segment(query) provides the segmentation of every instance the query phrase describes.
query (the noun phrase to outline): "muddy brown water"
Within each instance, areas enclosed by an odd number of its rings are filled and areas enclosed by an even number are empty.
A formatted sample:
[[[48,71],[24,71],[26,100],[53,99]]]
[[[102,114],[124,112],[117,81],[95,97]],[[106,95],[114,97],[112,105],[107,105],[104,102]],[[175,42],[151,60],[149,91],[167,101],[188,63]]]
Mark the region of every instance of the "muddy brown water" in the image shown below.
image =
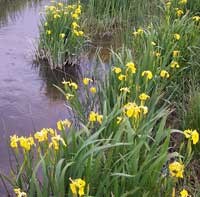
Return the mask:
[[[39,73],[39,69],[33,66],[34,47],[34,43],[38,36],[38,24],[40,16],[39,14],[41,9],[43,8],[47,1],[43,1],[30,4],[25,1],[25,0],[11,1],[0,0],[0,133],[0,171],[7,174],[9,171],[9,164],[7,143],[10,135],[16,134],[19,135],[28,135],[34,131],[46,127],[55,127],[56,121],[68,117],[67,109],[64,105],[64,101],[58,96],[58,92],[52,85],[52,83],[47,83],[48,79],[44,79]],[[7,196],[0,180],[0,196]],[[18,3],[22,3],[21,7]]]

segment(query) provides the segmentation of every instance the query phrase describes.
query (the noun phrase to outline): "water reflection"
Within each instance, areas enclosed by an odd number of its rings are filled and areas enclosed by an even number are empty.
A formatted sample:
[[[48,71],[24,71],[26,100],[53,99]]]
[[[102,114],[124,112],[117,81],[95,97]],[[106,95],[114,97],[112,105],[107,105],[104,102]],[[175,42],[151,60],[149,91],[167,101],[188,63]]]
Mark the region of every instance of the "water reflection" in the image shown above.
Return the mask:
[[[35,62],[35,64],[33,66],[34,69],[38,71],[39,75],[42,79],[43,81],[43,85],[45,88],[45,94],[50,100],[54,101],[59,100],[63,100],[65,99],[64,95],[63,95],[56,89],[54,85],[55,85],[62,88],[63,86],[62,81],[64,80],[69,81],[73,81],[79,83],[80,75],[80,70],[78,65],[67,65],[62,69],[53,69],[55,70],[50,69],[49,65],[45,62],[39,61],[41,62]]]
[[[58,92],[52,85],[53,81],[46,82],[38,69],[33,68],[32,64],[34,53],[34,42],[38,35],[38,31],[39,13],[47,1],[42,1],[36,6],[29,6],[32,5],[29,1],[22,0],[14,1],[17,7],[13,8],[15,4],[10,5],[7,0],[4,1],[0,0],[0,23],[5,25],[0,27],[0,106],[0,170],[9,173],[9,161],[7,145],[7,141],[9,140],[9,136],[15,133],[18,135],[29,135],[34,131],[38,130],[44,127],[51,127],[55,128],[55,124],[57,120],[65,118],[69,116],[68,110],[64,105],[64,100],[60,99],[62,96],[55,96]],[[0,193],[2,197],[7,195],[3,195],[5,191],[0,180]],[[15,16],[14,21],[11,20],[11,16]],[[18,8],[21,11],[17,11]]]
[[[20,14],[22,14],[24,9],[28,7],[34,7],[38,6],[39,2],[40,4],[42,0],[20,0],[16,1],[10,0],[0,0],[0,27],[3,26],[5,26],[9,21],[13,21],[17,20]]]

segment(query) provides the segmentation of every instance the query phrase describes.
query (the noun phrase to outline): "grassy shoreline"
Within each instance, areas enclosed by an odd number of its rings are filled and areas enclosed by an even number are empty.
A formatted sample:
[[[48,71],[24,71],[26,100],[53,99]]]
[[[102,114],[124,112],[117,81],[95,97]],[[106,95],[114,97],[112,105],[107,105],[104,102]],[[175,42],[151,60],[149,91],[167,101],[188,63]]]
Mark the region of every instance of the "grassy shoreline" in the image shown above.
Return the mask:
[[[82,2],[77,1],[72,4],[54,3],[46,9],[46,18],[42,20],[40,47],[49,52],[50,56],[47,58],[53,69],[57,67],[61,68],[66,59],[66,54],[80,54],[75,49],[78,45],[83,46],[85,41],[89,37],[84,29],[85,23],[90,27],[93,18],[98,27],[101,22],[111,24],[104,31],[108,31],[117,17],[121,17],[123,23],[128,17],[137,21],[140,25],[131,26],[122,36],[123,46],[114,50],[111,45],[108,68],[96,71],[92,68],[90,73],[83,73],[79,81],[63,80],[63,87],[54,86],[66,97],[66,103],[74,116],[75,120],[58,120],[56,129],[44,128],[30,136],[11,136],[10,145],[16,158],[15,167],[12,171],[10,178],[3,177],[12,185],[17,196],[72,196],[76,197],[85,196],[110,196],[123,197],[128,196],[155,197],[176,196],[187,197],[191,196],[198,197],[200,193],[199,187],[200,179],[195,173],[199,164],[199,119],[200,113],[195,110],[200,105],[198,96],[200,71],[199,63],[200,37],[200,17],[197,11],[198,0],[192,2],[184,0],[158,1],[152,1],[157,6],[161,5],[162,16],[155,22],[153,18],[147,25],[137,19],[138,12],[134,13],[135,17],[131,15],[132,1],[127,1],[122,6],[118,0],[106,1],[97,1],[90,0]],[[146,11],[146,6],[152,8],[152,4],[142,5],[138,1],[134,1],[134,5],[140,10]],[[18,160],[23,157],[23,161]],[[68,33],[63,31],[67,29]]]

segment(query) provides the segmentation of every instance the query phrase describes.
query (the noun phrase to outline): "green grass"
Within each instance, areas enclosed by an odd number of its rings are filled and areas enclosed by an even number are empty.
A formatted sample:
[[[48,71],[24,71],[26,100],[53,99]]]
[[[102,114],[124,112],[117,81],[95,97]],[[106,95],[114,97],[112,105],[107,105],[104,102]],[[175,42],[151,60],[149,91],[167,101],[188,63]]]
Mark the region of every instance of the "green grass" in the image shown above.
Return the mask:
[[[103,36],[103,35],[107,34],[111,35],[116,33],[116,31],[124,31],[128,29],[132,29],[135,25],[136,26],[147,24],[151,21],[158,19],[158,15],[160,15],[159,8],[163,4],[157,0],[146,1],[130,0],[123,0],[125,1],[118,0],[114,0],[108,1],[104,0],[100,1],[92,0],[86,0],[82,1],[84,8],[83,20],[85,25],[85,30],[90,36],[99,35]]]
[[[115,50],[111,49],[109,67],[91,68],[89,75],[83,72],[83,76],[77,83],[70,81],[63,81],[63,88],[56,86],[66,98],[66,102],[74,116],[73,123],[70,127],[67,121],[57,123],[57,131],[46,129],[34,136],[34,145],[29,138],[12,138],[11,143],[16,160],[10,179],[2,175],[15,188],[19,188],[30,196],[48,197],[53,196],[72,196],[70,185],[79,177],[87,183],[84,187],[85,196],[107,197],[112,196],[167,197],[172,196],[173,190],[175,196],[180,196],[180,192],[185,189],[195,197],[199,197],[199,180],[195,173],[193,154],[198,154],[198,144],[194,146],[192,138],[187,139],[182,131],[189,128],[198,130],[199,110],[199,95],[194,96],[190,89],[199,87],[199,58],[198,54],[199,48],[199,21],[194,20],[196,1],[181,5],[179,0],[173,0],[170,8],[162,2],[156,3],[158,1],[148,2],[156,4],[142,4],[137,1],[125,1],[123,5],[120,1],[89,1],[83,1],[85,21],[89,27],[92,23],[91,18],[98,25],[103,21],[110,25],[107,30],[114,24],[137,20],[141,26],[136,24],[133,29],[128,30],[122,35],[126,38],[122,47]],[[47,47],[55,61],[51,68],[62,67],[66,54],[65,52],[60,60],[57,51],[70,47],[77,46],[71,36],[71,28],[68,28],[69,32],[69,45],[65,45],[58,39],[58,35],[65,30],[66,26],[71,27],[72,22],[71,18],[58,17],[59,23],[52,20],[52,14],[48,7],[47,15],[42,24],[41,31],[44,41],[40,47]],[[169,167],[174,161],[184,164],[183,178],[173,177]],[[143,11],[147,9],[152,17],[150,26],[137,19],[139,10]],[[163,16],[155,21],[150,10],[156,6],[161,5],[162,14],[157,16]],[[176,124],[170,119],[175,104],[177,109],[175,119],[184,125]],[[182,16],[177,14],[177,7],[183,11]],[[137,5],[138,12],[132,13],[132,9]],[[191,6],[191,12],[186,9]],[[146,20],[146,14],[141,19]],[[77,197],[83,195],[73,194]],[[53,32],[48,34],[49,29]]]
[[[199,112],[200,108],[200,95],[199,91],[195,90],[190,90],[192,91],[188,94],[188,98],[186,99],[187,103],[185,107],[184,108],[183,120],[183,124],[189,128],[194,129],[196,129],[198,132],[200,129],[200,116]],[[200,150],[200,148],[199,143],[196,147],[195,145],[194,153],[194,157],[197,159],[199,158]]]

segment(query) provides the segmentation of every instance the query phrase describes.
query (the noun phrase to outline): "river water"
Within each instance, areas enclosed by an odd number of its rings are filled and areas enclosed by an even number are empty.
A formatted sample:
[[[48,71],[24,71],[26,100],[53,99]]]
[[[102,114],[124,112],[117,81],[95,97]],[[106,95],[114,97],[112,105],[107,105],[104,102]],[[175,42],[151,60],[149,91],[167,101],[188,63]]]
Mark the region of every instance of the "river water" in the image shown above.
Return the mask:
[[[58,96],[58,92],[52,85],[52,83],[48,83],[48,77],[44,79],[37,68],[33,66],[34,48],[35,42],[38,36],[38,25],[40,16],[39,14],[45,3],[44,1],[31,4],[25,0],[11,1],[11,3],[7,0],[0,0],[0,133],[0,170],[7,174],[9,170],[8,150],[7,145],[10,135],[16,134],[19,135],[28,135],[32,132],[40,129],[44,127],[55,127],[56,121],[67,117],[67,109],[64,105],[64,101]],[[4,196],[3,184],[0,181],[0,196]]]

